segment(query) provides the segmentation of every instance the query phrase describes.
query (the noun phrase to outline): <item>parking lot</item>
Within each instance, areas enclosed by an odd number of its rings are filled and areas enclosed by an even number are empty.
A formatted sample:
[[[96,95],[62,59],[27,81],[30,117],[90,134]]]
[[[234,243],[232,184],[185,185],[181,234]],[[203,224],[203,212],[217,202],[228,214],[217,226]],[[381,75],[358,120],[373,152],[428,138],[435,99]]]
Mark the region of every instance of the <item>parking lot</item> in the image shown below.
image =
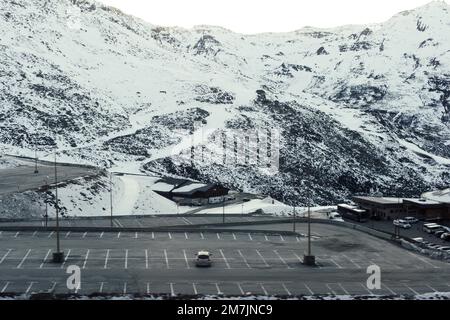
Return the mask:
[[[307,247],[306,237],[279,234],[275,232],[259,233],[233,231],[217,233],[204,231],[180,232],[61,232],[61,244],[66,259],[62,265],[53,264],[50,260],[56,244],[54,231],[8,232],[0,232],[0,292],[32,293],[53,290],[58,293],[74,292],[66,288],[66,268],[70,265],[77,265],[81,270],[81,287],[76,293],[85,294],[98,292],[105,293],[223,294],[231,295],[252,294],[274,295],[313,294],[412,294],[450,290],[450,265],[407,251],[392,244],[353,230],[330,225],[312,224],[316,235],[311,243],[318,265],[312,268],[302,264],[303,255]],[[368,290],[365,284],[367,279],[366,268],[374,264],[380,266],[382,273],[382,290]],[[194,266],[195,252],[206,249],[213,254],[213,267],[200,269]],[[298,226],[300,233],[306,232],[306,225],[302,224]]]

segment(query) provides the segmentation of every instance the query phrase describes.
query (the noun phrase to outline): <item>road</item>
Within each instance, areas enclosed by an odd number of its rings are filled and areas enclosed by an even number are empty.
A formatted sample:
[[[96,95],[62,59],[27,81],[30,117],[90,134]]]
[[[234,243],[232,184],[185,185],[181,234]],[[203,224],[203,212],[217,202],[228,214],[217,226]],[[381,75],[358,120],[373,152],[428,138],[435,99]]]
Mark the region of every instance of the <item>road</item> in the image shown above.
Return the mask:
[[[34,162],[30,161],[21,160],[22,165],[18,166],[19,167],[8,168],[0,170],[0,195],[17,192],[21,192],[39,188],[47,184],[46,180],[51,184],[55,182],[54,167],[55,166],[40,162],[38,164],[38,169],[39,173],[35,174],[34,171],[35,169]],[[61,182],[71,180],[76,178],[98,174],[97,170],[82,167],[61,165],[57,165],[58,181]]]
[[[77,294],[106,293],[125,294],[140,293],[161,293],[170,295],[183,294],[218,294],[233,295],[252,294],[275,295],[324,294],[381,295],[402,294],[411,295],[438,291],[450,292],[450,264],[431,259],[408,251],[386,241],[375,238],[358,231],[331,225],[313,224],[314,236],[312,247],[318,263],[317,267],[309,267],[302,264],[302,258],[308,244],[304,236],[281,235],[276,232],[257,233],[234,230],[219,233],[193,230],[189,232],[87,232],[74,233],[69,231],[61,233],[61,244],[67,258],[63,265],[54,264],[49,260],[55,245],[55,233],[51,231],[0,232],[0,292],[28,293],[52,290],[57,293],[75,293],[66,287],[66,266],[77,265],[81,270],[81,289],[75,290]],[[375,264],[381,268],[381,290],[366,288],[366,267]],[[194,254],[203,248],[213,253],[213,267],[200,269],[194,266]],[[306,224],[299,224],[297,228],[300,234],[306,234]]]

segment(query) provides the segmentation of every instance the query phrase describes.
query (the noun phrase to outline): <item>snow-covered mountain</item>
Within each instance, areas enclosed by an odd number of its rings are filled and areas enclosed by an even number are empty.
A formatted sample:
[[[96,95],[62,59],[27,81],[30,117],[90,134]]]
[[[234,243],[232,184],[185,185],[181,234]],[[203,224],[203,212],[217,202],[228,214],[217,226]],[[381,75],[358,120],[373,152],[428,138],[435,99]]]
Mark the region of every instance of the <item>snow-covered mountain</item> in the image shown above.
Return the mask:
[[[155,26],[90,0],[0,0],[0,152],[33,156],[35,147],[43,159],[57,147],[59,159],[111,167],[116,170],[153,172],[183,176],[205,181],[219,181],[231,187],[270,195],[280,200],[304,203],[310,195],[316,204],[325,204],[344,199],[353,194],[379,191],[386,194],[414,196],[431,188],[449,186],[450,180],[450,8],[445,2],[435,1],[417,9],[400,13],[384,23],[364,26],[345,26],[334,29],[319,29],[308,27],[291,33],[246,35],[234,33],[219,27],[199,26],[190,30]],[[273,129],[280,131],[279,170],[276,174],[266,174],[254,166],[236,164],[175,162],[174,151],[196,132],[195,122],[201,123],[204,129]]]

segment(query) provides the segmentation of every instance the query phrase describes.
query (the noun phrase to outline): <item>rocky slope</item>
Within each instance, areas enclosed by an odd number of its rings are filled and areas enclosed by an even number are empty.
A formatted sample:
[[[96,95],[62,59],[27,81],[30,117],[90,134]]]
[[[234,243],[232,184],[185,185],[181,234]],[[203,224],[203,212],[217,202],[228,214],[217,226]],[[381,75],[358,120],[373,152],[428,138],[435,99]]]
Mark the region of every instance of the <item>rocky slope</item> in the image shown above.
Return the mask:
[[[200,26],[190,30],[154,26],[93,1],[77,0],[0,0],[0,125],[0,152],[33,155],[35,147],[42,158],[55,149],[64,161],[83,162],[120,169],[175,174],[207,181],[218,181],[234,188],[268,194],[280,200],[304,204],[309,197],[316,204],[327,204],[343,200],[354,194],[380,192],[414,197],[431,188],[449,186],[450,176],[450,6],[440,1],[398,14],[385,23],[365,26],[346,26],[334,29],[305,28],[294,32],[279,34],[241,35],[218,27]],[[226,130],[236,135],[260,128],[279,132],[279,165],[278,170],[269,174],[256,165],[238,163],[177,161],[177,151],[190,153],[189,143],[199,126],[204,130]],[[197,143],[197,147],[213,144],[213,133]]]

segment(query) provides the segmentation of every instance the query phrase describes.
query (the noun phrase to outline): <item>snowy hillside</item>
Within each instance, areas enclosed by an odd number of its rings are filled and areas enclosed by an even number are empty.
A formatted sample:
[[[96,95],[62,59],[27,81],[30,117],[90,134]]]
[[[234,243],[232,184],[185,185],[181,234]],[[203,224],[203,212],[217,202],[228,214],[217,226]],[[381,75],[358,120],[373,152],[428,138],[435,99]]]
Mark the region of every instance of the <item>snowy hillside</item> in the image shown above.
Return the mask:
[[[438,0],[414,10],[400,13],[383,24],[325,29],[305,28],[291,33],[247,35],[237,34],[219,27],[199,26],[191,30],[154,26],[91,0],[0,0],[0,152],[33,156],[36,147],[40,158],[44,158],[57,147],[61,161],[106,166],[116,171],[168,173],[207,182],[218,181],[232,188],[269,195],[281,201],[304,205],[310,195],[315,204],[332,204],[354,194],[378,191],[399,196],[417,196],[431,188],[441,188],[450,185],[450,6]],[[268,174],[253,165],[192,162],[179,163],[176,156],[196,134],[196,123],[200,123],[203,130],[227,129],[232,130],[273,129],[280,131],[279,172]]]

